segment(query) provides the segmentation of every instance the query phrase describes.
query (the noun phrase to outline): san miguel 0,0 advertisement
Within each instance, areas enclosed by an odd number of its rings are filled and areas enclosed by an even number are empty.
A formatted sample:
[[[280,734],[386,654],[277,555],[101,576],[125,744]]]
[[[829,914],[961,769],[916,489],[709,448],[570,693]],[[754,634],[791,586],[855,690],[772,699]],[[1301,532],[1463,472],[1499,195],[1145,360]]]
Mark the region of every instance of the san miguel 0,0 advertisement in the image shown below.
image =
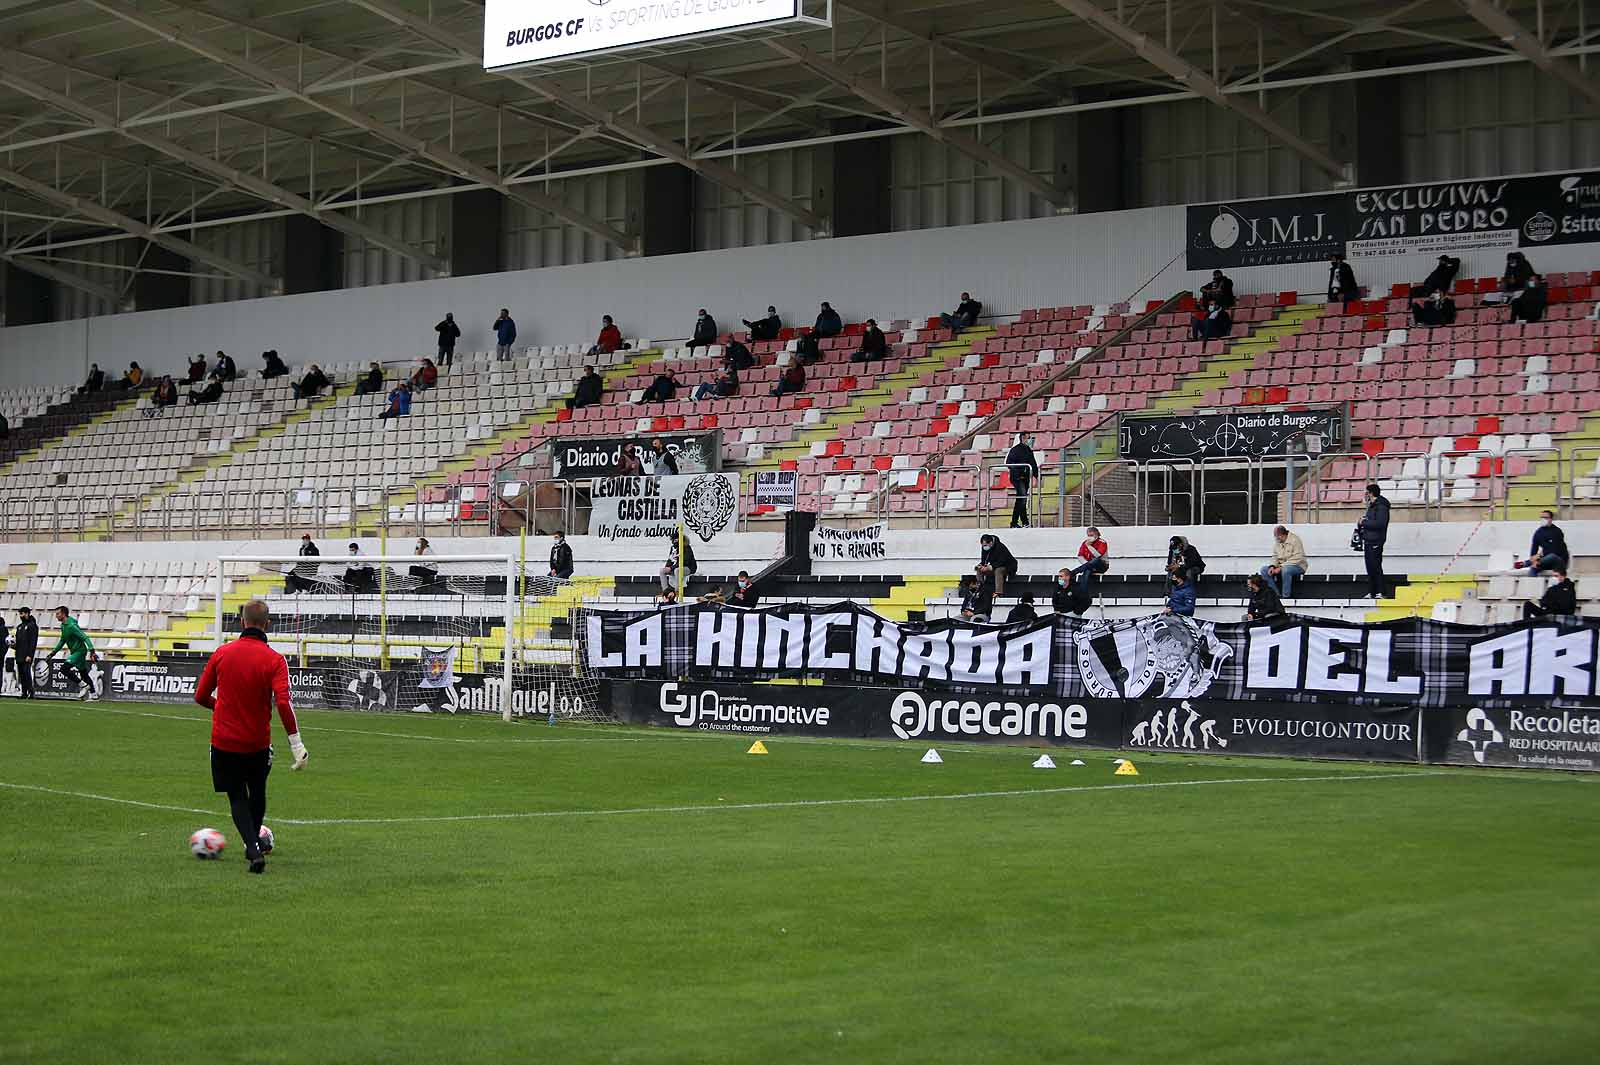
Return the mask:
[[[484,68],[494,70],[735,30],[760,24],[797,19],[800,0],[538,0],[487,0],[484,21]]]

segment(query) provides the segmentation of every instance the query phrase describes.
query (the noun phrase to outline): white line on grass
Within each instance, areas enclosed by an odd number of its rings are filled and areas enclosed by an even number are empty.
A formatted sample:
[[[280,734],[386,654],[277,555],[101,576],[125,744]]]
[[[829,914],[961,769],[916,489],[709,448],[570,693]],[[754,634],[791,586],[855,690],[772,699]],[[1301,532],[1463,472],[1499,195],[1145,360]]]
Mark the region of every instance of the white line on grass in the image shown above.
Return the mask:
[[[52,795],[99,801],[148,809],[199,814],[207,816],[214,816],[219,811],[126,799],[90,793],[73,791],[33,785],[5,782],[0,782],[0,788],[48,794]]]

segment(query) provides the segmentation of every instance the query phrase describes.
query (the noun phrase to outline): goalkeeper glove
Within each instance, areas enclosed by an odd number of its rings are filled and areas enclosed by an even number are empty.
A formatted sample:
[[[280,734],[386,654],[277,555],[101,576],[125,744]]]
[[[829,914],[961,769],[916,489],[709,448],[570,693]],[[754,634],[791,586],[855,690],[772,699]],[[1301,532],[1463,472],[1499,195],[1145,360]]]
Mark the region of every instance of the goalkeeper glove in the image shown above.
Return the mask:
[[[308,753],[305,746],[298,733],[288,735],[288,740],[293,758],[291,770],[299,770],[304,768],[308,760]]]

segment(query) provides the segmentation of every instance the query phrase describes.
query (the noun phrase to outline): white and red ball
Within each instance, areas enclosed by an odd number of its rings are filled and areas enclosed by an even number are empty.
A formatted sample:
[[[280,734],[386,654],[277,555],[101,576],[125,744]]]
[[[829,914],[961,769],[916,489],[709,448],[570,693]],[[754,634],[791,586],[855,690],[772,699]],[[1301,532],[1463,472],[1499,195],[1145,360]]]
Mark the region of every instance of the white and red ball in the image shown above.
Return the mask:
[[[259,832],[259,850],[264,854],[269,854],[273,851],[275,844],[275,836],[271,829],[265,825],[261,825]]]
[[[219,859],[226,846],[226,840],[222,833],[213,828],[205,827],[194,832],[189,838],[190,851],[198,858],[202,860]]]

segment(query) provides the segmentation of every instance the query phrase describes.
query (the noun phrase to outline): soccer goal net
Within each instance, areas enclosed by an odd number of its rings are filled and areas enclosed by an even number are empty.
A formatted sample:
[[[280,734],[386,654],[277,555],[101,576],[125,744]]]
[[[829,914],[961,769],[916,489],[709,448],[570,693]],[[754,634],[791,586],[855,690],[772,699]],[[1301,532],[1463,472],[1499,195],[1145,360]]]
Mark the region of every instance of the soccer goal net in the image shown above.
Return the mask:
[[[338,555],[306,557],[297,556],[227,556],[220,558],[213,595],[216,630],[223,641],[237,634],[239,610],[251,599],[265,600],[271,611],[270,641],[289,661],[293,700],[299,706],[421,713],[495,713],[507,719],[612,720],[599,703],[598,684],[583,670],[573,635],[573,616],[583,604],[582,590],[568,582],[524,577],[515,558],[497,555]]]

